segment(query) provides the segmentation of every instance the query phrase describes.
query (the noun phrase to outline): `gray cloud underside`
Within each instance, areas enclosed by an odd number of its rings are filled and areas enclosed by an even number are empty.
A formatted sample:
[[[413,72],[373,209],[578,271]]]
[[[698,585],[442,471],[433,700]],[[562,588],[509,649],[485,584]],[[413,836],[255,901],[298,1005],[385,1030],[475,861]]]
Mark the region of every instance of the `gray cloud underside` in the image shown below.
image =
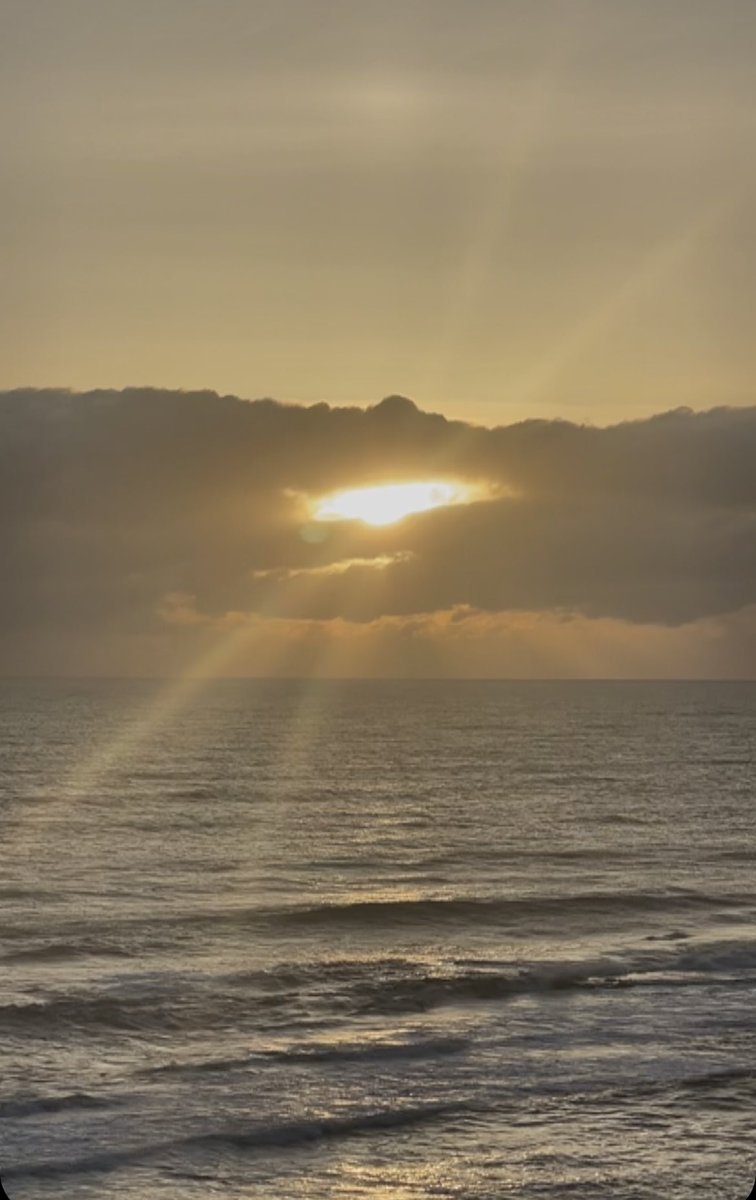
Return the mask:
[[[137,389],[76,395],[52,390],[0,394],[0,548],[3,563],[0,632],[66,629],[149,630],[165,622],[166,596],[189,596],[193,611],[213,617],[231,612],[327,619],[336,615],[363,622],[382,615],[430,612],[462,604],[487,611],[554,610],[646,623],[676,624],[742,608],[756,599],[756,408],[724,408],[698,413],[682,410],[608,428],[583,427],[560,421],[531,421],[492,430],[446,420],[395,396],[367,410],[321,406],[303,408],[215,395]],[[304,541],[302,496],[387,480],[441,477],[481,481],[500,489],[499,498],[422,514],[394,526],[373,528],[353,522],[328,525],[325,542]]]

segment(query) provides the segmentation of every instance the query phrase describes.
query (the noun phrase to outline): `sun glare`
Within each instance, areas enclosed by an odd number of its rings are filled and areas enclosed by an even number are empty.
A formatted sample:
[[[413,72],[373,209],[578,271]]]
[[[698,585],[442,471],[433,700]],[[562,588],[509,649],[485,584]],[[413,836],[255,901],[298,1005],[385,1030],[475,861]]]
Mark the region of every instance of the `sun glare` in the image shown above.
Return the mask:
[[[358,520],[373,526],[381,526],[394,523],[409,515],[464,502],[468,499],[468,491],[459,485],[436,481],[395,484],[355,489],[336,493],[321,500],[315,508],[314,516],[317,521]]]

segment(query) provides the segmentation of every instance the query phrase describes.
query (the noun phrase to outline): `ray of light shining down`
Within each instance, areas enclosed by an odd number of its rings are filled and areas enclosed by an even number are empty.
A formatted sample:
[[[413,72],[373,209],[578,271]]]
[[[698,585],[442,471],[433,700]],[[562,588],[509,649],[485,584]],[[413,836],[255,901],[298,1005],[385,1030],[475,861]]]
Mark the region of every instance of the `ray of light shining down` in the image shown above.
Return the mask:
[[[710,204],[699,207],[680,225],[639,259],[634,270],[619,280],[614,291],[606,295],[586,313],[582,314],[574,324],[554,346],[544,354],[542,362],[522,376],[512,380],[512,392],[531,401],[538,398],[552,380],[556,379],[567,365],[592,349],[618,321],[643,302],[658,284],[685,264],[709,235],[744,204],[741,195],[727,195]]]
[[[513,106],[510,118],[490,144],[489,184],[473,213],[466,245],[461,246],[459,268],[449,293],[440,336],[427,369],[423,390],[432,395],[444,382],[465,342],[473,334],[476,317],[491,300],[491,286],[501,271],[512,201],[526,181],[547,141],[566,65],[570,62],[580,27],[573,22],[578,5],[566,4],[562,10],[554,10],[554,19],[539,60]]]
[[[88,793],[106,772],[123,767],[136,755],[140,747],[195,700],[205,688],[231,668],[238,658],[250,652],[258,641],[265,651],[260,659],[266,674],[276,674],[276,661],[271,659],[267,649],[266,620],[275,619],[284,591],[275,586],[270,589],[266,603],[253,612],[234,614],[238,619],[228,624],[221,624],[220,633],[187,667],[181,675],[161,688],[152,702],[135,720],[130,720],[110,739],[87,754],[66,780],[64,792],[71,797]],[[304,584],[310,594],[323,585],[324,576],[316,572],[303,580],[297,579],[300,589]],[[311,706],[304,706],[294,722],[297,726],[303,721],[312,732],[317,728]],[[299,729],[292,728],[283,745],[310,744]],[[327,645],[318,656],[321,661],[329,652]]]
[[[260,635],[259,622],[245,621],[227,629],[187,667],[181,676],[166,683],[143,710],[118,726],[111,737],[89,749],[62,781],[59,791],[59,802],[51,806],[30,807],[20,836],[28,847],[31,856],[45,826],[65,820],[65,812],[81,802],[96,802],[105,777],[111,772],[128,769],[138,758],[144,746],[198,697],[204,689]]]
[[[256,625],[245,621],[226,631],[176,679],[167,684],[139,717],[127,723],[116,736],[87,755],[67,780],[67,790],[75,794],[85,793],[93,787],[101,775],[120,766],[131,758],[143,743],[184,708],[245,649],[259,632]]]
[[[458,485],[445,482],[415,482],[417,483],[393,484],[338,492],[319,501],[314,512],[315,519],[320,521],[341,520],[360,520],[370,525],[379,526],[390,524],[410,515],[454,504],[465,503],[469,498],[469,492]]]

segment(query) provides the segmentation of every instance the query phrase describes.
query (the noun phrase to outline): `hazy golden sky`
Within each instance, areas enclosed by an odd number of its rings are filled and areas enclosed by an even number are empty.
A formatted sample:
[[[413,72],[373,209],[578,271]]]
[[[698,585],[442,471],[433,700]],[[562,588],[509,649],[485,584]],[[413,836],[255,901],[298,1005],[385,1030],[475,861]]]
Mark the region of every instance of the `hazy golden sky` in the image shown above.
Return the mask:
[[[756,174],[756,6],[749,0],[5,0],[0,8],[3,289],[0,303],[1,385],[209,387],[247,397],[366,405],[397,391],[448,415],[491,424],[538,416],[609,422],[677,406],[751,403],[755,363],[756,262],[753,209]]]
[[[756,3],[739,0],[5,0],[0,6],[0,85],[2,290],[0,301],[0,673],[141,674],[752,676],[756,673],[756,344],[756,155]],[[421,486],[420,512],[391,523],[404,492],[382,501],[376,524],[352,519],[366,498],[333,499],[333,492],[388,483]]]

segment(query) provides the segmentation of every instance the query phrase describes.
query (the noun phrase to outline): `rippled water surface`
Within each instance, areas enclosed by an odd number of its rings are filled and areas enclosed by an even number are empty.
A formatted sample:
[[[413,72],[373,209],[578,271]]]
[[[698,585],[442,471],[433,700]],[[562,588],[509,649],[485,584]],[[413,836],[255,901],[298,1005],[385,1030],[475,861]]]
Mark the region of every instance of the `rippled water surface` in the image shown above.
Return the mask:
[[[0,686],[0,804],[4,849],[0,894],[0,1173],[13,1200],[60,1196],[172,1200],[211,1193],[240,1199],[492,1200],[496,1197],[744,1197],[756,1173],[756,908],[754,780],[756,686],[748,684],[454,683],[219,683],[191,690],[158,683],[6,682]]]

